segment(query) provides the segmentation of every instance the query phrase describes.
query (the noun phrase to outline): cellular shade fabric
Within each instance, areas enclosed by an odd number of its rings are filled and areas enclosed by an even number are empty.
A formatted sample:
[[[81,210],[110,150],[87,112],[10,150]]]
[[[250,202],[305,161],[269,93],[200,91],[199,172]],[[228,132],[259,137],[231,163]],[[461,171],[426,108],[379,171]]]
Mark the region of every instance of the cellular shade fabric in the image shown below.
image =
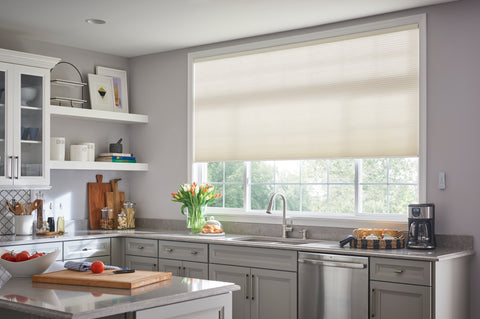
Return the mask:
[[[193,96],[194,162],[242,160],[268,160],[320,158],[417,156],[419,147],[419,26],[409,26],[399,29],[387,30],[260,50],[194,60]]]

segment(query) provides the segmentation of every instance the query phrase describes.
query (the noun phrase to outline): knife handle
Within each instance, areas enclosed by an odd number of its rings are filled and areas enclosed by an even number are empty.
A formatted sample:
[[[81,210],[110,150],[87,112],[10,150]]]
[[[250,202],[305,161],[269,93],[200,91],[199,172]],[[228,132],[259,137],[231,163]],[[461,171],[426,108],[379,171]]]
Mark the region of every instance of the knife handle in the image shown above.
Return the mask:
[[[112,272],[115,274],[119,274],[130,273],[134,273],[135,271],[135,269],[119,269],[121,270],[116,270]]]

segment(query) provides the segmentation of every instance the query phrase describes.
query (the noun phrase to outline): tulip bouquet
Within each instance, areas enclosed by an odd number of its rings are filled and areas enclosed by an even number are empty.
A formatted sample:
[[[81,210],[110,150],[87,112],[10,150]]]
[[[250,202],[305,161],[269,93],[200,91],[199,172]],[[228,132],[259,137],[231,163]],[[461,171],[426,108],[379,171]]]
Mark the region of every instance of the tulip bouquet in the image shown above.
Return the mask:
[[[181,185],[176,193],[172,193],[172,202],[179,202],[183,204],[181,208],[181,213],[185,216],[185,208],[187,208],[187,228],[191,228],[192,232],[200,232],[205,222],[204,212],[207,205],[213,203],[218,198],[222,196],[221,194],[217,194],[215,186],[207,184],[203,185],[198,185],[195,183]]]

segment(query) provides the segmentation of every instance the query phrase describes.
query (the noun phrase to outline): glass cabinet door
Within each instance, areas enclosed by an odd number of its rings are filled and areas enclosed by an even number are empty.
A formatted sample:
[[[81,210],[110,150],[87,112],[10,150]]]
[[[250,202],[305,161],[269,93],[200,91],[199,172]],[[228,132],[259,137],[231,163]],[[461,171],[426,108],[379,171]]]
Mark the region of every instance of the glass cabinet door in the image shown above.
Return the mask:
[[[43,176],[43,146],[42,142],[43,130],[43,110],[44,106],[43,89],[43,77],[38,75],[25,74],[21,74],[20,79],[21,85],[20,90],[20,135],[21,145],[20,160],[16,162],[17,168],[16,176],[21,177],[28,177]]]
[[[6,151],[6,146],[5,139],[6,127],[5,96],[6,96],[5,89],[5,72],[0,70],[0,176],[5,176],[5,172],[6,158],[5,159]]]

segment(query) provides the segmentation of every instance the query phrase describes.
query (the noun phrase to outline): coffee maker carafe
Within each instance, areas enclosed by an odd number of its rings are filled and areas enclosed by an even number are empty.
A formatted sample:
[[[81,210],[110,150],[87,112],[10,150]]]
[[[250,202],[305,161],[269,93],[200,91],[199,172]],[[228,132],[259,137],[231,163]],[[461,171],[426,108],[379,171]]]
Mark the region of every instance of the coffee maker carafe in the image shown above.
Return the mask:
[[[427,204],[408,204],[408,228],[409,226],[407,248],[422,249],[431,249],[435,248],[434,216],[434,204],[429,203]]]

